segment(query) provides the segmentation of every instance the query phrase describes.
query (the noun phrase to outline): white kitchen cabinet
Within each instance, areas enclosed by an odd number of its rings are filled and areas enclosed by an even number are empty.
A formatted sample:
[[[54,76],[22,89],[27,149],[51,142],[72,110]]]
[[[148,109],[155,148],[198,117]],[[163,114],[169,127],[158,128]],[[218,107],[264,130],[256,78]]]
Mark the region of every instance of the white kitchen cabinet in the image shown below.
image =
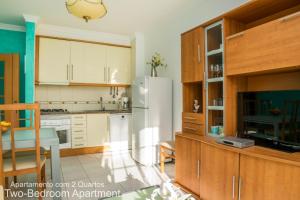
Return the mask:
[[[78,148],[82,148],[86,147],[87,143],[87,122],[86,115],[84,114],[77,114],[71,116],[71,120],[72,138],[72,147],[73,149]]]
[[[71,82],[80,83],[91,83],[102,84],[106,83],[106,73],[105,69],[106,65],[106,46],[102,45],[88,43],[76,42],[71,42],[71,62],[70,64],[71,68],[70,72]]]
[[[85,83],[87,78],[86,77],[84,64],[85,60],[85,48],[84,43],[78,42],[70,42],[70,82],[72,82]]]
[[[107,59],[108,83],[113,84],[130,84],[131,82],[131,49],[129,48],[107,46]]]
[[[87,145],[88,147],[103,146],[108,142],[108,136],[109,138],[108,129],[108,114],[104,114],[100,113],[101,114],[87,114]]]
[[[70,65],[69,67],[70,59],[70,44],[68,41],[45,38],[40,38],[39,45],[39,82],[42,84],[58,84],[65,85],[69,83],[69,75]]]
[[[120,47],[89,43],[73,41],[45,38],[39,38],[39,83],[50,84],[67,85],[71,83],[98,84],[131,84],[131,48]]]

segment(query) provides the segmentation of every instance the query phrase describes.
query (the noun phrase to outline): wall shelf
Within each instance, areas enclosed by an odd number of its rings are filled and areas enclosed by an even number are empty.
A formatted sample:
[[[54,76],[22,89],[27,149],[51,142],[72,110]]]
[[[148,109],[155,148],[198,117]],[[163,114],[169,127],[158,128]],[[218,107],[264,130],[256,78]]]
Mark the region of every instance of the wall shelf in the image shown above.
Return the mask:
[[[219,82],[223,82],[224,81],[224,77],[219,77],[215,78],[208,78],[207,81],[209,83]]]
[[[210,110],[214,110],[223,111],[224,110],[224,106],[207,106],[207,109]]]
[[[221,48],[219,49],[214,50],[207,52],[207,54],[205,55],[210,56],[211,56],[223,53],[223,48]]]

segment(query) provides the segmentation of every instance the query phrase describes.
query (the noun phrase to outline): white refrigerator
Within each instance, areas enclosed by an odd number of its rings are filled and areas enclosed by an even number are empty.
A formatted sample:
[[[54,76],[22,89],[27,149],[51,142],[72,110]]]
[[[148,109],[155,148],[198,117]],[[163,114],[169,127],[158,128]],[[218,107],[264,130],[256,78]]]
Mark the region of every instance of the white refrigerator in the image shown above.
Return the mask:
[[[159,77],[140,77],[135,80],[132,85],[132,123],[133,127],[132,140],[132,155],[133,159],[142,164],[147,166],[159,163],[159,143],[162,141],[169,141],[173,139],[172,132],[172,80],[167,78]]]

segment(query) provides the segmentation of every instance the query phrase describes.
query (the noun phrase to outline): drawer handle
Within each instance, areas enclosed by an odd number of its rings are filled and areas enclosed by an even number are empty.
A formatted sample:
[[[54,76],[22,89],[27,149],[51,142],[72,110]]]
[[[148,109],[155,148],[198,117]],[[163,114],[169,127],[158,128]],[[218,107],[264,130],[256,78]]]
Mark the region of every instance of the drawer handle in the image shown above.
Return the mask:
[[[77,130],[73,132],[77,133],[82,133],[84,131],[82,130]]]
[[[76,147],[85,145],[83,144],[75,144]]]
[[[191,120],[196,120],[196,118],[190,117],[184,117],[184,119]]]
[[[188,127],[184,127],[184,129],[192,130],[193,131],[197,131],[197,129]]]
[[[73,125],[79,126],[83,126],[85,124],[81,123],[79,124],[75,124]]]
[[[295,18],[296,18],[300,16],[300,12],[296,12],[296,13],[289,15],[280,19],[280,22],[286,22]]]
[[[83,137],[76,137],[73,139],[83,139]]]
[[[244,35],[244,32],[240,32],[240,33],[235,34],[231,36],[227,37],[227,40],[230,40],[235,38],[240,37]]]

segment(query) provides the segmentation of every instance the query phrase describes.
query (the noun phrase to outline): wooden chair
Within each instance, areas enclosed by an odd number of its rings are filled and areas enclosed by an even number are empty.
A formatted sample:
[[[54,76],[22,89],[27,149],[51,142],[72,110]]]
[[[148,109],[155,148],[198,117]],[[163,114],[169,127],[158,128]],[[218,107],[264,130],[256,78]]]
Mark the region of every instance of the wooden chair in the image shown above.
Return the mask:
[[[161,173],[164,173],[165,171],[165,160],[169,158],[174,159],[175,159],[175,145],[174,141],[168,141],[160,143],[160,167]]]
[[[7,104],[5,105],[0,105],[0,110],[6,112],[11,112],[11,114],[17,116],[16,114],[20,111],[30,111],[30,118],[24,120],[30,120],[30,127],[19,127],[16,117],[11,117],[11,127],[8,132],[10,135],[11,149],[10,153],[11,153],[10,157],[3,157],[2,140],[2,131],[0,128],[0,180],[0,184],[4,186],[8,183],[8,177],[13,177],[22,175],[35,173],[37,174],[38,192],[42,192],[44,188],[42,183],[45,183],[45,165],[46,159],[40,153],[40,111],[39,104]],[[35,146],[28,148],[16,148],[15,143],[15,132],[20,132],[24,131],[24,134],[28,134],[28,131],[33,131],[36,137]],[[33,114],[34,112],[34,125],[33,122]],[[42,199],[41,195],[38,199]]]

